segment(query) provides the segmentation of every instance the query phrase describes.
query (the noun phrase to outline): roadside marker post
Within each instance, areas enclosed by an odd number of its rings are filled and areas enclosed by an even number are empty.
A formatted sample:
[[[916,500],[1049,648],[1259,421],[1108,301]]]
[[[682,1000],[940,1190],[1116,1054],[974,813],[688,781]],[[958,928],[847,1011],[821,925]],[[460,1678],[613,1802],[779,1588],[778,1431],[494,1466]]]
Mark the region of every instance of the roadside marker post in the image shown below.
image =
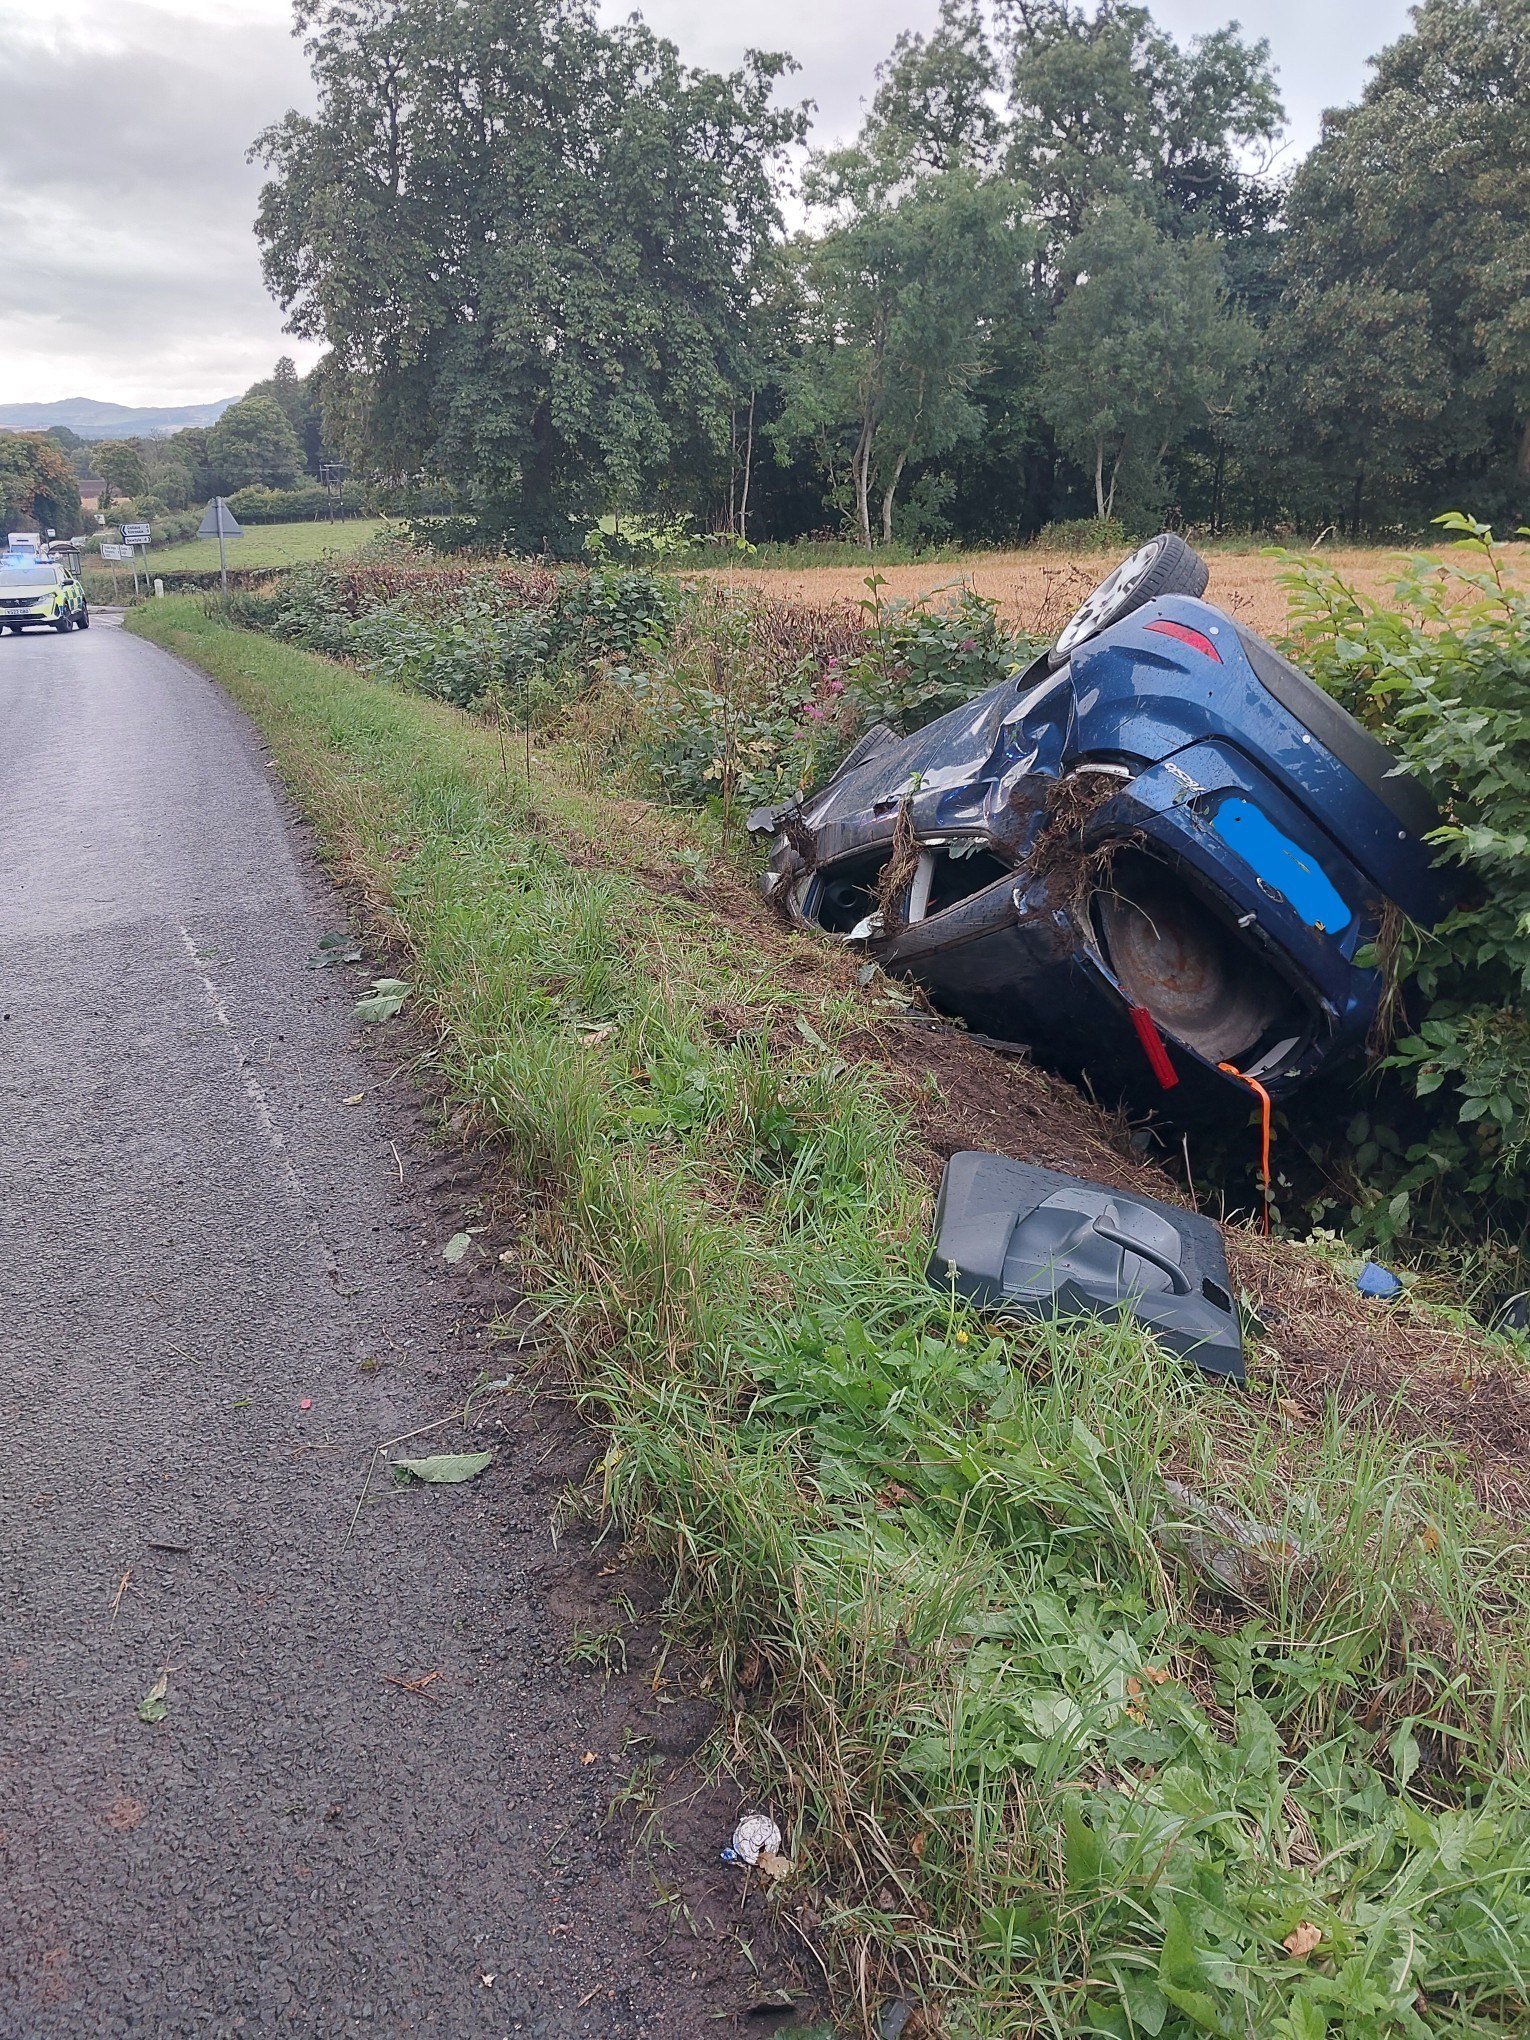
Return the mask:
[[[219,546],[221,590],[225,597],[228,592],[226,542],[227,538],[244,536],[242,528],[229,510],[225,499],[216,496],[209,502],[198,529],[197,537],[217,536]]]

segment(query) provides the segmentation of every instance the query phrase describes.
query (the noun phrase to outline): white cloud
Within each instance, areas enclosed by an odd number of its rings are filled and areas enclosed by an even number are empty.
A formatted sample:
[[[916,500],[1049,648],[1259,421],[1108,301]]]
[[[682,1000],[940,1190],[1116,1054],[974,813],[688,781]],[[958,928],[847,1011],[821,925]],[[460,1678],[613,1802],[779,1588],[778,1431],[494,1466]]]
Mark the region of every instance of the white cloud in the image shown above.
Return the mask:
[[[311,85],[285,0],[113,0],[108,8],[8,7],[0,50],[0,374],[0,401],[49,401],[80,394],[129,403],[187,403],[230,395],[266,373],[281,351],[306,365],[318,351],[281,333],[281,315],[264,291],[251,227],[262,173],[244,159],[253,136],[290,106],[311,104]],[[730,67],[749,46],[789,50],[802,65],[784,93],[817,101],[816,139],[827,142],[853,132],[877,65],[901,28],[929,29],[939,0],[759,0],[752,7],[709,0],[649,0],[647,18],[695,63]],[[1235,8],[1249,34],[1269,34],[1291,115],[1295,151],[1312,144],[1321,107],[1351,101],[1364,85],[1366,57],[1407,28],[1406,0],[1246,0]],[[1220,26],[1231,10],[1219,0],[1156,0],[1156,16],[1181,37]],[[608,20],[630,12],[628,0],[605,0]]]

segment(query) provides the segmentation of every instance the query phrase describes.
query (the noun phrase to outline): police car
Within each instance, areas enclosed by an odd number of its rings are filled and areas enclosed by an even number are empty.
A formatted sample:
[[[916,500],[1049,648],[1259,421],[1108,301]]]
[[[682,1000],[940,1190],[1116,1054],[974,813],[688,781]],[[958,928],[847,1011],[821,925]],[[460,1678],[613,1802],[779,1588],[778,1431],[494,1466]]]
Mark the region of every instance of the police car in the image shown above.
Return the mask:
[[[89,627],[90,617],[86,594],[74,573],[35,533],[9,533],[5,550],[0,553],[0,629],[16,634],[28,628],[49,627],[61,633]]]

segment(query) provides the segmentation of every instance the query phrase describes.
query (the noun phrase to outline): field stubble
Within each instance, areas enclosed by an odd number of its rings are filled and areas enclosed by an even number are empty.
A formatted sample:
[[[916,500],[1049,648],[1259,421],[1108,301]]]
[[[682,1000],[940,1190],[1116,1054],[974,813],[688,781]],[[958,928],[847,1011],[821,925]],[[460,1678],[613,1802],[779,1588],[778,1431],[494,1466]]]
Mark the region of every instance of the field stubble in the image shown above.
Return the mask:
[[[1002,616],[1031,638],[1053,636],[1095,584],[1119,563],[1119,554],[1054,552],[1037,549],[975,553],[962,560],[876,567],[871,565],[772,568],[728,567],[705,570],[708,578],[829,608],[867,598],[866,577],[874,572],[883,576],[882,600],[910,600],[966,586],[997,605]],[[1270,552],[1209,550],[1205,556],[1211,573],[1206,597],[1241,622],[1267,638],[1283,632],[1287,618],[1287,595],[1278,580],[1287,563]],[[1332,566],[1367,596],[1382,598],[1413,551],[1360,547],[1332,549],[1326,546],[1307,554]],[[1519,578],[1530,579],[1529,560],[1518,565]]]

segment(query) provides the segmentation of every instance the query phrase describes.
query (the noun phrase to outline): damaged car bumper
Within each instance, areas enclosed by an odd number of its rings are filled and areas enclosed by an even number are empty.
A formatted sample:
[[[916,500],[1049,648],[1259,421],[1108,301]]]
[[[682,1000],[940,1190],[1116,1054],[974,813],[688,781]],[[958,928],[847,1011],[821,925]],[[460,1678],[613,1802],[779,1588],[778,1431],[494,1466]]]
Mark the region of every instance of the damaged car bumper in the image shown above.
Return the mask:
[[[1400,771],[1386,748],[1275,650],[1198,596],[1171,592],[1145,601],[909,737],[873,729],[816,795],[753,819],[776,833],[764,890],[795,923],[821,927],[926,987],[934,1003],[986,1034],[1030,1044],[1041,1059],[1102,1091],[1183,1110],[1250,1078],[1277,1098],[1365,1048],[1386,989],[1374,958],[1401,915],[1432,925],[1451,904],[1425,838],[1440,820],[1425,789]]]

